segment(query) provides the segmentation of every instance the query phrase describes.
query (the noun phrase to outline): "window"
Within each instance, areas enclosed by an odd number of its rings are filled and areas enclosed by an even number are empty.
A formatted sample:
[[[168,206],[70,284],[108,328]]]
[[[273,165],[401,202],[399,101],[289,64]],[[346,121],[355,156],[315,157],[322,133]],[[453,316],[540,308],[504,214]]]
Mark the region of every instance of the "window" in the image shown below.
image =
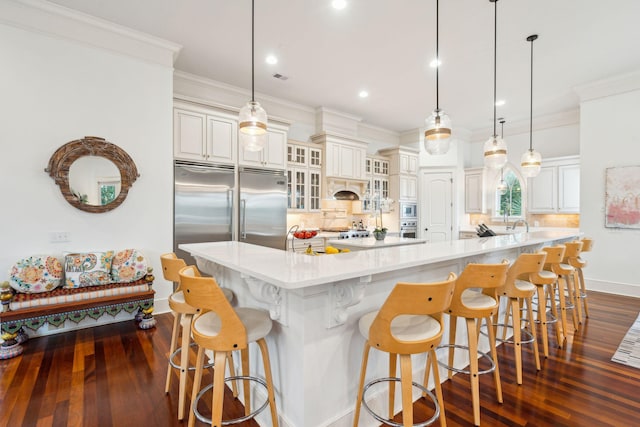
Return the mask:
[[[524,212],[523,201],[523,190],[520,179],[509,166],[503,170],[503,179],[507,188],[505,193],[502,195],[500,191],[496,190],[495,205],[496,216],[504,218],[518,217],[522,217]],[[496,187],[500,184],[500,176],[498,176]]]

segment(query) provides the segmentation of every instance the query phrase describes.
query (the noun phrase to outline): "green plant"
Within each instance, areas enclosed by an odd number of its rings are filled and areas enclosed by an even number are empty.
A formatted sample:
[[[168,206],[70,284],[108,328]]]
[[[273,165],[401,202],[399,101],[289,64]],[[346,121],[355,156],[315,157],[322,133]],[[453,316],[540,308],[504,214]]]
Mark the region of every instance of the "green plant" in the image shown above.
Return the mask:
[[[377,227],[372,231],[375,233],[386,233],[388,229],[385,227],[379,228],[381,227]]]

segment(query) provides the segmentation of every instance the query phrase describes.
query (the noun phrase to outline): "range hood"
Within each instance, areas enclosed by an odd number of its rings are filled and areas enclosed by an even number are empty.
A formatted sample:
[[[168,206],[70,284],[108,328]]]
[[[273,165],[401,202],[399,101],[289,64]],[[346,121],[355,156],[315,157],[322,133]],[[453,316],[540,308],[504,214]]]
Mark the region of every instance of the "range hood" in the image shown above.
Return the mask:
[[[338,190],[332,197],[336,200],[340,200],[355,201],[360,200],[360,198],[358,194],[352,191],[348,190]]]

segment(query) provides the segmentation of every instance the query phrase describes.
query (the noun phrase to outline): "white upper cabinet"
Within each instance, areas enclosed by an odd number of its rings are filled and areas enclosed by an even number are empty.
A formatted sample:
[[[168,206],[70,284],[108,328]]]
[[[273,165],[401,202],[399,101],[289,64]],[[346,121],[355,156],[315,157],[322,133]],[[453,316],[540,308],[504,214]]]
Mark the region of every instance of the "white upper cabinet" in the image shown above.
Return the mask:
[[[465,213],[485,213],[484,180],[484,168],[475,168],[471,169],[465,170]]]
[[[263,150],[254,152],[240,149],[240,157],[239,164],[246,166],[263,167],[273,169],[286,169],[287,153],[286,149],[287,137],[287,130],[275,125],[269,124],[267,132],[268,134],[267,143]]]
[[[322,150],[303,144],[289,143],[287,146],[287,160],[288,166],[287,170],[288,184],[288,209],[307,212],[319,211],[321,198],[321,164]]]
[[[580,172],[579,157],[575,156],[551,159],[543,159],[543,164],[540,173],[537,177],[528,179],[529,183],[528,200],[528,212],[533,213],[579,213],[580,207]]]
[[[389,158],[388,165],[388,172],[390,176],[391,187],[390,192],[390,197],[395,200],[410,201],[417,201],[418,196],[417,183],[418,159],[418,151],[407,147],[399,147],[401,148],[386,149],[379,152],[380,154]],[[374,164],[374,172],[375,170],[375,162]]]
[[[366,148],[364,144],[355,144],[341,143],[330,141],[325,142],[325,167],[326,177],[341,178],[348,179],[363,180],[367,179],[365,169]]]
[[[176,107],[174,111],[174,158],[219,163],[235,163],[235,149],[237,142],[237,120],[233,117],[222,113],[214,115],[196,108]]]

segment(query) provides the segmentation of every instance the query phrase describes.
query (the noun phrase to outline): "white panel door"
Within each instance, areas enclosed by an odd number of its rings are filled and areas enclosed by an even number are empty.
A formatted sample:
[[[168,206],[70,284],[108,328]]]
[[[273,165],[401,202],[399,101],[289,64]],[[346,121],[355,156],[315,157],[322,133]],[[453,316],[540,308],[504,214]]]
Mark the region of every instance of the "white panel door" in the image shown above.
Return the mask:
[[[453,175],[449,172],[444,172],[430,173],[424,170],[421,174],[419,201],[420,205],[419,210],[421,229],[419,233],[421,238],[426,238],[429,242],[448,241],[452,240],[452,228],[453,220],[452,215],[453,211],[452,207],[453,195]]]

